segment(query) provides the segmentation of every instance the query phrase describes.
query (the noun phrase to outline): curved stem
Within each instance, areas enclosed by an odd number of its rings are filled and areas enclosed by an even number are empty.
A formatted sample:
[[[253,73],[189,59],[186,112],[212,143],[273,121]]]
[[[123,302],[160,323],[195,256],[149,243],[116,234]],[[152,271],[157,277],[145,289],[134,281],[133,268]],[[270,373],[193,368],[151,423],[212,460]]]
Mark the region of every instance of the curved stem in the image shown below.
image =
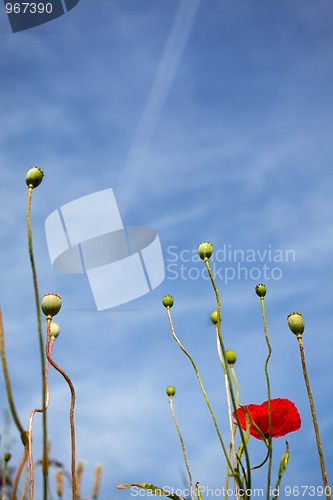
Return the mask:
[[[53,367],[63,376],[67,383],[70,389],[71,394],[70,417],[71,439],[71,463],[72,485],[72,499],[76,500],[76,482],[75,459],[75,437],[74,416],[75,394],[74,387],[69,377],[64,370],[59,367],[52,359],[49,345],[50,343],[50,325],[52,318],[51,316],[47,316],[47,330],[46,351],[46,355],[48,360]]]
[[[187,470],[189,476],[190,486],[190,491],[191,499],[193,500],[192,484],[192,478],[187,459],[184,442],[182,437],[178,423],[174,412],[172,399],[174,398],[171,395],[169,398],[171,411],[176,427],[178,432],[182,447],[185,462]]]
[[[39,295],[36,270],[33,253],[32,238],[30,214],[31,202],[31,198],[33,186],[29,184],[28,188],[27,207],[26,211],[28,238],[29,254],[32,272],[36,306],[38,329],[39,345],[41,361],[42,381],[42,407],[45,408],[46,402],[46,390],[44,372],[45,374],[45,358],[43,341],[41,320]],[[43,412],[43,490],[44,500],[47,500],[47,479],[48,475],[47,452],[47,431],[46,412]]]
[[[170,311],[170,307],[167,307],[167,312],[171,328],[172,334],[179,346],[186,355],[190,360],[194,369],[200,385],[203,394],[206,402],[211,414],[221,445],[230,468],[233,470],[232,466],[229,459],[218,425],[213,411],[208,399],[200,377],[199,373],[195,364],[192,358],[182,345],[175,333],[171,316]]]
[[[267,500],[269,500],[270,496],[271,471],[272,463],[272,435],[271,412],[271,401],[270,384],[268,372],[268,362],[270,358],[272,350],[271,347],[268,336],[267,329],[264,301],[264,297],[260,297],[261,301],[263,318],[265,335],[266,341],[268,348],[268,354],[265,363],[265,372],[267,385],[268,395],[268,405],[269,427],[268,447],[269,463],[268,467],[267,490]]]
[[[14,403],[11,388],[8,370],[5,353],[4,338],[3,324],[2,319],[1,306],[0,309],[0,344],[1,356],[6,387],[9,404],[12,416],[15,423],[20,433],[22,441],[25,447],[28,446],[28,439],[27,432],[23,428],[17,414]]]
[[[318,451],[323,481],[325,488],[325,494],[328,500],[331,500],[330,491],[327,480],[323,454],[322,449],[319,433],[319,430],[316,416],[312,394],[308,377],[307,373],[302,336],[300,333],[297,337],[299,343],[302,365],[305,382],[308,394],[308,397],[310,405],[315,432]]]
[[[41,409],[34,409],[31,413],[29,420],[29,428],[28,437],[29,443],[28,447],[29,451],[30,476],[30,500],[33,500],[34,473],[34,468],[32,450],[32,426],[34,414],[37,412],[41,412],[45,413],[49,405],[50,398],[48,384],[48,378],[49,360],[46,364],[45,374],[45,378],[46,398],[45,406]],[[50,354],[51,354],[53,348],[54,342],[54,337],[51,341]]]
[[[210,267],[209,262],[207,257],[204,259],[216,297],[217,303],[217,322],[218,334],[223,354],[223,356],[226,368],[232,402],[240,434],[241,440],[243,444],[248,474],[246,478],[246,490],[251,491],[251,484],[250,461],[249,456],[242,427],[241,427],[237,410],[236,402],[233,390],[229,367],[227,361],[226,356],[226,352],[222,338],[221,329],[221,303],[219,293],[212,273]],[[248,497],[245,491],[244,499],[246,500]]]
[[[225,365],[222,356],[221,348],[219,340],[217,325],[216,324],[217,340],[217,349],[219,358],[224,371],[225,379],[225,385],[227,400],[228,411],[229,423],[231,435],[231,448],[233,456],[233,464],[235,470],[236,468],[236,459],[235,446],[233,426],[232,422],[231,409],[229,389],[229,385]],[[229,466],[227,463],[226,489],[228,491],[229,475]],[[236,500],[238,500],[238,493],[237,482],[235,478],[235,494]],[[230,447],[227,455],[230,457]]]
[[[28,460],[25,461],[24,479],[24,484],[21,497],[21,500],[25,500],[25,496],[27,487],[28,471]]]
[[[28,458],[28,448],[27,445],[24,449],[24,451],[23,455],[16,472],[13,483],[12,491],[10,499],[12,500],[16,500],[16,496],[19,479],[23,468]]]
[[[97,464],[95,470],[95,475],[93,489],[92,496],[93,500],[96,500],[98,497],[99,489],[101,480],[102,472],[102,466],[101,464]]]

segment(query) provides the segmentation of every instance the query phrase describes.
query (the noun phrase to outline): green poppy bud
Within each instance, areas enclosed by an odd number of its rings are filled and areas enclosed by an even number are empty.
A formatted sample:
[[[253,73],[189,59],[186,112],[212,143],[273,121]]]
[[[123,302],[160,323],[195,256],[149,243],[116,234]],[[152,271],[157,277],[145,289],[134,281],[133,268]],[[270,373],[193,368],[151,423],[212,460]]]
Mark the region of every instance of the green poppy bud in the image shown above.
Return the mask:
[[[294,313],[290,313],[287,317],[288,323],[290,329],[295,335],[302,334],[304,330],[304,322],[302,314],[297,312],[292,312]]]
[[[227,350],[226,353],[226,357],[228,364],[233,365],[236,361],[236,355],[234,351],[232,350]]]
[[[261,298],[265,296],[266,294],[266,289],[265,285],[261,284],[260,284],[255,287],[256,294]]]
[[[171,308],[173,305],[173,298],[170,296],[165,296],[163,299],[163,305],[167,308]]]
[[[51,322],[50,325],[50,336],[54,338],[54,339],[58,337],[60,330],[60,326],[59,324],[55,322]]]
[[[173,397],[175,395],[175,391],[176,392],[174,387],[173,386],[169,386],[166,390],[167,394],[169,397]]]
[[[217,324],[218,318],[218,311],[212,311],[210,315],[210,318],[213,324]]]
[[[39,186],[42,181],[44,174],[42,170],[36,167],[32,167],[28,172],[26,176],[26,182],[27,186],[32,185],[34,189],[35,187]]]
[[[209,259],[213,253],[213,247],[210,243],[206,242],[204,242],[199,245],[198,250],[199,257],[204,260],[205,258]]]
[[[62,302],[61,296],[58,295],[53,293],[49,293],[44,295],[42,299],[41,306],[43,313],[47,316],[53,316],[57,314],[60,310],[61,306],[61,300]]]
[[[4,456],[4,460],[7,464],[11,458],[11,453],[7,452],[7,454],[6,452]]]

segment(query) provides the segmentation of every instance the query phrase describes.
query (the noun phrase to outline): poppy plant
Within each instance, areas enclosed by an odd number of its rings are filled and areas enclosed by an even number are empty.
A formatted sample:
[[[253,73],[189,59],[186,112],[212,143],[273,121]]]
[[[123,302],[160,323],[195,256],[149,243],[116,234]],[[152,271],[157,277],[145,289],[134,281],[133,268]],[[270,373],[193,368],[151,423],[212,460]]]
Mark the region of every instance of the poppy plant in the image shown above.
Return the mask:
[[[278,399],[271,399],[271,423],[272,437],[280,437],[297,430],[301,427],[301,419],[295,404],[287,399],[276,398]],[[269,422],[268,401],[266,401],[260,405],[253,404],[242,406],[237,410],[240,423],[243,429],[246,430],[246,411],[250,421],[250,434],[257,439],[262,439],[262,438],[255,426],[256,425],[261,431],[265,438],[269,438]],[[235,412],[233,412],[234,419],[236,417]]]

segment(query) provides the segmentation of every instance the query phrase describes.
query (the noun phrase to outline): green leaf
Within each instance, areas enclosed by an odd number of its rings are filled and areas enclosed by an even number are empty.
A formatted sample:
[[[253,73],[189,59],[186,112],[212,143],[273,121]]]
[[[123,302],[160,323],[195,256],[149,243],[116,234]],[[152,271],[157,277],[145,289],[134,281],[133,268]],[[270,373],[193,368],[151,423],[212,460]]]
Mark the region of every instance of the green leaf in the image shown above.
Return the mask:
[[[289,446],[287,440],[286,442],[286,452],[283,456],[281,460],[280,465],[278,476],[278,480],[276,484],[275,491],[276,489],[277,493],[278,494],[274,495],[273,499],[277,499],[279,494],[279,488],[282,476],[284,474],[289,457]]]
[[[116,487],[119,489],[124,489],[130,487],[135,487],[144,489],[149,491],[154,495],[163,495],[172,499],[173,500],[185,500],[187,499],[177,496],[179,495],[173,494],[151,484],[145,483],[138,484],[136,483],[126,483],[118,486]]]

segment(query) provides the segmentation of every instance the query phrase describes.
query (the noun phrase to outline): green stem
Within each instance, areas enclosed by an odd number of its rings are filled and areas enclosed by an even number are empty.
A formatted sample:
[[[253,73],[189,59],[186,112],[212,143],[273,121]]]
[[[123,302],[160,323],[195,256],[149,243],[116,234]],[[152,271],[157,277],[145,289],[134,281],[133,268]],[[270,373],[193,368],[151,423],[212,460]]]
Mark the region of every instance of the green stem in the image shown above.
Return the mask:
[[[172,334],[179,346],[186,355],[190,360],[194,369],[200,385],[203,394],[206,402],[211,414],[215,427],[217,433],[224,453],[227,461],[232,471],[233,469],[229,459],[218,425],[215,417],[214,413],[210,404],[204,388],[199,373],[195,364],[192,358],[182,345],[175,333],[171,316],[170,311],[170,307],[167,307],[167,312],[171,328]]]
[[[6,488],[6,479],[7,467],[8,463],[5,459],[4,468],[3,466],[2,483],[2,500],[5,500]]]
[[[192,484],[192,478],[187,459],[185,447],[183,439],[180,430],[175,414],[173,407],[172,396],[169,396],[170,406],[172,415],[178,432],[182,447],[185,462],[187,470],[189,476],[190,486],[190,491],[191,499],[193,500]]]
[[[2,319],[1,306],[0,309],[0,344],[1,356],[6,387],[9,404],[11,413],[14,421],[18,429],[24,446],[28,448],[28,437],[27,432],[23,428],[19,419],[16,411],[12,394],[9,376],[8,370],[5,353],[4,338],[3,324]]]
[[[39,344],[41,361],[42,381],[42,407],[45,408],[46,402],[45,370],[45,358],[43,341],[41,320],[39,295],[36,270],[33,253],[32,239],[30,215],[31,201],[33,186],[29,184],[28,188],[27,207],[26,211],[28,238],[29,253],[32,272],[36,306],[38,328]],[[43,494],[44,500],[47,500],[48,465],[47,460],[47,431],[46,412],[43,412],[43,485]]]
[[[25,446],[23,456],[20,462],[15,475],[13,483],[12,491],[11,495],[10,500],[16,500],[16,494],[19,481],[22,470],[24,466],[27,462],[28,456],[28,446]]]
[[[233,455],[233,464],[235,470],[236,468],[236,460],[235,445],[233,428],[231,412],[230,396],[229,391],[229,387],[227,375],[225,365],[222,356],[221,348],[218,335],[218,330],[216,324],[217,340],[217,349],[219,358],[224,371],[225,379],[225,385],[227,400],[228,411],[229,423],[231,435],[231,447]],[[226,486],[226,490],[228,490],[229,476],[229,465],[227,464]],[[237,482],[235,478],[235,494],[236,500],[238,500],[238,493]],[[227,455],[230,457],[230,447]]]
[[[298,334],[297,337],[299,343],[303,372],[304,377],[309,399],[312,416],[316,439],[319,456],[322,475],[324,485],[325,489],[325,494],[328,500],[331,500],[331,497],[329,493],[330,489],[328,485],[324,460],[320,438],[318,425],[315,411],[314,404],[309,381],[307,373],[302,336],[301,334]]]
[[[260,297],[261,301],[263,318],[265,335],[266,341],[268,348],[268,354],[265,363],[265,372],[267,385],[268,397],[268,404],[269,426],[268,448],[269,460],[268,470],[267,487],[267,500],[269,500],[270,496],[271,473],[272,461],[272,435],[271,412],[271,401],[270,384],[268,370],[268,362],[270,358],[272,350],[271,347],[268,336],[266,320],[264,301],[264,297]]]
[[[226,357],[226,352],[222,338],[221,331],[221,303],[219,293],[212,273],[210,267],[209,262],[207,256],[204,260],[213,286],[216,297],[217,303],[217,322],[218,334],[220,342],[222,348],[223,356],[226,368],[229,385],[230,389],[230,393],[239,431],[240,433],[241,440],[243,444],[248,474],[246,478],[246,490],[251,491],[251,484],[250,461],[249,456],[242,427],[241,426],[237,410],[237,406],[233,390],[230,372]],[[244,500],[249,498],[245,492]]]
[[[74,416],[75,394],[74,387],[69,377],[64,370],[59,367],[51,358],[50,345],[50,325],[52,318],[51,316],[47,316],[47,328],[46,351],[46,355],[48,360],[53,367],[63,376],[67,383],[70,389],[71,394],[70,417],[71,441],[71,463],[72,485],[72,500],[76,500],[76,481],[75,458],[75,437]]]
[[[45,375],[46,399],[45,406],[41,409],[34,409],[31,413],[29,420],[29,430],[28,434],[29,446],[28,445],[29,451],[30,477],[30,500],[33,500],[34,473],[34,468],[32,450],[32,426],[34,414],[37,412],[45,413],[49,405],[49,397],[48,378],[49,360],[46,364]],[[50,350],[50,355],[51,355],[54,343],[54,338],[50,341],[52,342]]]

